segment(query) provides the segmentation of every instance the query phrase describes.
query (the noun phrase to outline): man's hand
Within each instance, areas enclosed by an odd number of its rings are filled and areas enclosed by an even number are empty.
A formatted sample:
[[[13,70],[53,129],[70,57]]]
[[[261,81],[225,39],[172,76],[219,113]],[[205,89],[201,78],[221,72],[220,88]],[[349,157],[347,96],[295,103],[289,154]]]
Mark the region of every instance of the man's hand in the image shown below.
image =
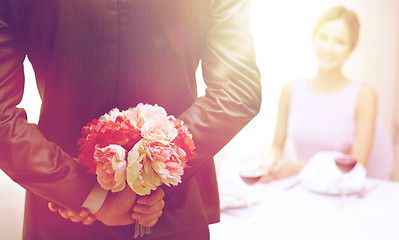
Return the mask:
[[[111,226],[117,226],[133,224],[135,220],[131,216],[133,212],[132,207],[136,199],[136,194],[129,187],[125,187],[122,191],[115,193],[109,192],[103,204],[97,213],[95,213],[95,217],[100,221],[106,225]]]
[[[143,226],[151,227],[155,225],[162,214],[162,210],[166,204],[163,202],[164,192],[161,188],[151,192],[151,194],[146,196],[138,196],[132,210],[132,206],[136,198],[136,194],[129,189],[131,188],[126,188],[119,193],[109,193],[104,203],[98,212],[94,215],[90,214],[86,208],[83,208],[78,212],[66,209],[54,203],[50,202],[48,206],[51,211],[58,212],[61,216],[74,222],[81,222],[86,225],[90,225],[96,221],[97,219],[101,221],[105,224],[111,226],[132,224],[137,220]]]
[[[163,200],[164,192],[161,188],[157,188],[156,190],[151,192],[151,194],[144,196],[138,196],[136,204],[133,207],[133,211],[132,218],[136,220],[143,226],[152,227],[157,223],[159,218],[162,214],[162,209],[164,208],[165,204]]]
[[[83,208],[78,212],[66,209],[54,203],[50,202],[49,202],[48,206],[51,211],[55,212],[59,212],[59,213],[62,217],[66,219],[70,219],[73,222],[81,222],[86,225],[90,225],[96,221],[96,217],[94,215],[90,214],[88,210],[85,208]]]
[[[54,212],[58,212],[64,219],[69,219],[73,222],[81,222],[86,225],[90,225],[98,220],[109,226],[116,226],[133,224],[135,221],[131,216],[133,212],[132,207],[136,199],[136,195],[130,188],[126,187],[125,189],[117,193],[113,193],[109,192],[103,204],[97,213],[93,215],[85,208],[83,208],[78,212],[64,208],[54,203],[49,202],[48,206],[50,210]]]

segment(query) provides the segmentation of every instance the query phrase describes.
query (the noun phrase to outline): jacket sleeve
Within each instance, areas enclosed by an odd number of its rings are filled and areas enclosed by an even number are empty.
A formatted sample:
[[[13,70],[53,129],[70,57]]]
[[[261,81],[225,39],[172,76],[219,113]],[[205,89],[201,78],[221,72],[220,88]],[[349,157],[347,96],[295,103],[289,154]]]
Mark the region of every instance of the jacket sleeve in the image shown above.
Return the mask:
[[[21,1],[12,1],[0,0],[0,137],[0,167],[9,177],[27,190],[49,200],[71,209],[79,210],[84,201],[96,182],[95,177],[87,173],[67,154],[59,147],[45,138],[41,133],[36,124],[28,124],[25,110],[16,107],[20,102],[23,96],[24,82],[23,61],[26,55],[24,40],[18,26],[21,16],[13,15],[14,5],[12,9],[10,5]]]
[[[213,157],[226,144],[259,112],[261,103],[261,91],[260,74],[256,64],[255,56],[250,28],[250,1],[244,0],[215,0],[214,6],[201,61],[204,81],[207,87],[205,96],[198,98],[180,117],[192,133],[198,155],[195,159],[189,162],[190,168],[186,170],[182,180],[189,178],[207,161]]]

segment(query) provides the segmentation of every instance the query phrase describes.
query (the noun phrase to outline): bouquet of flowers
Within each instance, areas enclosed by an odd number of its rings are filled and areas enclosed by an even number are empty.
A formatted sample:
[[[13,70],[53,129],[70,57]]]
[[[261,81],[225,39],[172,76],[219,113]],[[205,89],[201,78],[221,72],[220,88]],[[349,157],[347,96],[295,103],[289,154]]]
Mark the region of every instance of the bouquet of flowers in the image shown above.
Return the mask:
[[[123,190],[126,186],[126,182],[131,189],[139,195],[146,195],[162,184],[171,185],[176,185],[181,182],[181,178],[187,166],[186,162],[196,156],[194,143],[191,135],[187,128],[183,125],[183,121],[167,115],[166,110],[158,105],[140,104],[123,112],[116,108],[89,123],[82,128],[82,135],[77,144],[79,148],[79,161],[82,166],[87,167],[89,172],[97,175],[97,180],[103,189],[115,192]],[[136,223],[134,237],[141,236],[149,232],[149,228],[145,228]]]

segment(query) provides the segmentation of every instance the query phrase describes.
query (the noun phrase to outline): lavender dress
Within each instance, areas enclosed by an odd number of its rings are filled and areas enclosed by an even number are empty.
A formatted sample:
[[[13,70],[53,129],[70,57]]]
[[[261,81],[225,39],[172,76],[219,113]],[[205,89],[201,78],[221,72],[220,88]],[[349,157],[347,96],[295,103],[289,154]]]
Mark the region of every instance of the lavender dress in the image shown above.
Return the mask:
[[[318,94],[311,91],[308,87],[305,79],[293,81],[287,129],[287,138],[291,139],[295,148],[296,156],[299,161],[307,161],[316,153],[322,151],[339,151],[348,154],[355,136],[356,122],[355,118],[357,101],[359,91],[363,84],[362,82],[352,81],[340,90],[329,94]],[[367,170],[369,177],[384,178],[388,178],[392,167],[392,146],[388,135],[377,118],[373,146],[368,163]]]

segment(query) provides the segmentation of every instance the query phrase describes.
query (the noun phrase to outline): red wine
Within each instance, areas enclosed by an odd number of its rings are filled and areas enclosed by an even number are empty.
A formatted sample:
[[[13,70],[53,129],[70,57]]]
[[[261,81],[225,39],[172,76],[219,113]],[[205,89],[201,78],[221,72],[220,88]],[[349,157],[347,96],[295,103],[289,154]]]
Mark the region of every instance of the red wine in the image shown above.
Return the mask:
[[[247,184],[250,185],[252,185],[259,181],[259,180],[263,175],[263,171],[256,169],[254,170],[249,170],[241,171],[240,174],[241,179]]]
[[[349,156],[343,156],[341,157],[337,157],[335,160],[335,162],[338,168],[344,173],[350,172],[355,166],[357,162],[353,157]]]
[[[254,177],[249,177],[241,176],[241,178],[246,184],[251,185],[255,184],[261,177],[262,176]]]

